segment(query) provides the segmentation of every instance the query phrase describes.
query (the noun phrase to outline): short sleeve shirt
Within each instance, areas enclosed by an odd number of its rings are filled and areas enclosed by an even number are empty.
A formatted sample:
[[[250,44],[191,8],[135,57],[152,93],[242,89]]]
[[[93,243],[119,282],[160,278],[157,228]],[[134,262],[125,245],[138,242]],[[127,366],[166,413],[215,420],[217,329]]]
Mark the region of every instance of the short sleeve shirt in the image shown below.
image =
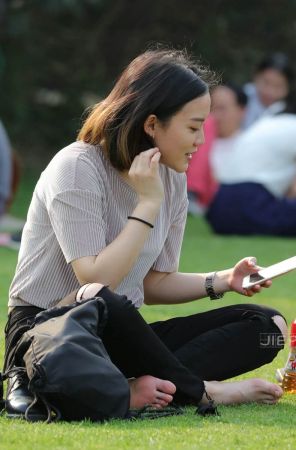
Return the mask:
[[[79,286],[71,264],[73,260],[87,256],[97,255],[117,237],[126,224],[127,216],[131,214],[137,203],[137,194],[112,166],[100,148],[79,141],[74,143],[57,153],[42,174],[34,191],[23,233],[16,272],[10,288],[9,306],[29,304],[44,308],[54,306],[57,302]],[[137,307],[141,306],[144,300],[143,280],[150,269],[163,272],[172,272],[177,271],[187,212],[186,177],[160,164],[160,173],[164,186],[165,196],[155,223],[135,265],[115,291],[128,296]]]

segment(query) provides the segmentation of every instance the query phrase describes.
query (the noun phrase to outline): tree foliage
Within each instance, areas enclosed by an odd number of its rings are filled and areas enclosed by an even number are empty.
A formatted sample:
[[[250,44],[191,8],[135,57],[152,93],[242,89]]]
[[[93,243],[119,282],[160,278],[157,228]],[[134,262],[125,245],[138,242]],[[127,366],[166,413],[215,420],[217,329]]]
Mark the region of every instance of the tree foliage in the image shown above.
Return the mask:
[[[296,0],[264,0],[260,2],[253,0],[215,0],[204,2],[193,0],[14,0],[7,1],[0,0],[0,77],[1,87],[0,116],[5,124],[16,148],[30,163],[45,162],[61,147],[74,140],[81,121],[81,115],[86,106],[104,96],[128,61],[154,43],[160,43],[181,48],[185,47],[204,62],[227,78],[243,83],[251,77],[253,67],[260,58],[269,51],[284,51],[293,59],[296,25]]]

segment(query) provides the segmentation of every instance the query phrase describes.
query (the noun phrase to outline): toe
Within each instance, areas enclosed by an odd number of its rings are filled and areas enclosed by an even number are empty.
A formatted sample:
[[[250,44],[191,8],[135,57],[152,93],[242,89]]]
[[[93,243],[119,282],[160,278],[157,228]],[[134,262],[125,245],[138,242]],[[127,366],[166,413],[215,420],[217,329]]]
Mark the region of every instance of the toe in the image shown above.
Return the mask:
[[[167,380],[159,380],[159,382],[157,384],[157,390],[164,392],[164,393],[173,395],[176,391],[176,386],[171,382]]]
[[[156,396],[157,398],[157,400],[161,400],[166,402],[167,403],[168,403],[172,402],[173,398],[173,396],[161,392],[157,392]]]
[[[157,407],[163,408],[167,406],[168,406],[168,402],[165,401],[160,399],[158,399],[151,405],[154,407],[159,406]]]
[[[275,386],[275,388],[274,393],[276,397],[280,398],[283,394],[284,393],[282,388],[279,386]]]
[[[276,399],[273,397],[265,397],[267,398],[263,398],[260,402],[260,403],[272,405],[276,404],[278,401],[278,399]]]

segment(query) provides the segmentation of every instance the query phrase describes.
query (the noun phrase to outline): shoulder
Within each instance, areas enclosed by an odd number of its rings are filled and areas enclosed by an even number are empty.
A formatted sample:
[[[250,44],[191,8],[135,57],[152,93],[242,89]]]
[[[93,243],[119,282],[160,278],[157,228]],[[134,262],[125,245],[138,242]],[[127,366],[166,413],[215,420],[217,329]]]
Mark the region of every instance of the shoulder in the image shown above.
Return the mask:
[[[108,176],[106,173],[102,159],[98,148],[81,142],[75,142],[61,150],[56,154],[42,173],[36,186],[33,196],[35,202],[40,202],[46,205],[46,208],[50,208],[55,199],[62,199],[66,203],[80,197],[91,199],[104,199],[106,196],[106,180]]]
[[[278,122],[279,123],[283,125],[291,126],[291,125],[295,126],[296,122],[296,114],[285,113],[281,113],[270,118],[271,119],[269,120],[274,119],[274,123]]]
[[[97,161],[98,157],[96,147],[92,145],[85,143],[81,141],[77,141],[67,146],[59,151],[52,159],[46,169],[50,169],[54,167],[56,169],[62,169],[66,167],[70,170],[80,164],[82,165],[86,164],[90,166],[95,165]]]
[[[106,171],[104,166],[100,149],[98,147],[85,143],[81,141],[77,141],[64,148],[57,153],[50,162],[41,176],[51,183],[51,185],[55,187],[57,191],[71,189],[91,189],[92,186],[97,186],[104,178]]]
[[[271,137],[278,136],[278,139],[284,143],[290,148],[295,148],[296,132],[296,115],[292,114],[285,113],[275,116],[271,117],[269,123],[269,129],[271,132]]]
[[[288,114],[278,114],[280,115],[262,117],[243,133],[237,144],[237,152],[243,155],[245,151],[248,157],[252,154],[259,158],[263,154],[268,153],[270,158],[272,154],[278,154],[282,151],[285,150],[289,151],[295,148],[294,142],[296,141],[296,115]],[[271,152],[271,148],[276,151]]]
[[[295,135],[296,133],[296,115],[285,113],[272,116],[267,116],[262,118],[253,126],[255,131],[259,134],[262,130],[266,130],[269,134],[271,136],[275,135],[280,136],[286,133],[291,133]]]

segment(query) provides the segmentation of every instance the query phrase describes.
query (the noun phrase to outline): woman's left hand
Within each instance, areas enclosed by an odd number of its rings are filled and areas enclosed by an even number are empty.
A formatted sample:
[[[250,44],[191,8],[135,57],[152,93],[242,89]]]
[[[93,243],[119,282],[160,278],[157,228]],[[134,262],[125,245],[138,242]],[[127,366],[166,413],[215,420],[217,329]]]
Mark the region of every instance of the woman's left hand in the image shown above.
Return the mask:
[[[250,297],[257,293],[261,291],[263,287],[267,288],[271,286],[272,282],[271,280],[265,281],[262,285],[257,284],[248,289],[243,289],[242,285],[244,277],[251,274],[256,273],[262,268],[257,266],[256,257],[246,257],[238,262],[233,268],[229,276],[228,282],[230,290],[241,294]]]

